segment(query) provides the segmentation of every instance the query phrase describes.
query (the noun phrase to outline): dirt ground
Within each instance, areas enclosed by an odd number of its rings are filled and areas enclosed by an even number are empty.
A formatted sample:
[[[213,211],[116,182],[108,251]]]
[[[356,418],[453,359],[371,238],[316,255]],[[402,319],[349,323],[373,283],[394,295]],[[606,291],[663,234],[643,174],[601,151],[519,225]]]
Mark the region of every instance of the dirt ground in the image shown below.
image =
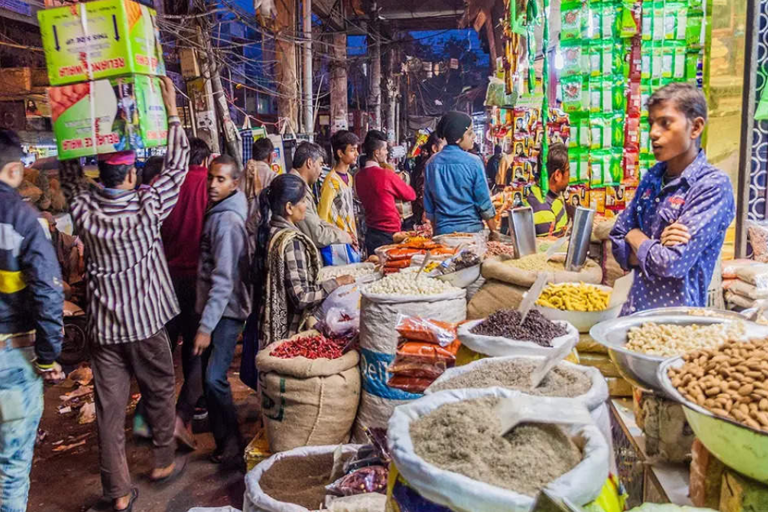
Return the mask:
[[[28,512],[59,512],[112,511],[111,503],[101,499],[102,493],[99,472],[96,423],[81,425],[77,423],[77,411],[61,414],[58,409],[62,402],[60,396],[74,390],[59,385],[45,388],[45,408],[39,431],[45,437],[36,446],[31,479]],[[145,475],[151,470],[151,445],[146,441],[134,440],[131,431],[133,414],[132,407],[126,421],[126,450],[134,485],[139,488],[139,497],[134,507],[134,512],[186,512],[193,507],[211,507],[229,505],[241,510],[243,503],[244,475],[236,470],[224,470],[207,460],[215,447],[206,422],[195,422],[194,429],[199,449],[189,454],[189,463],[185,472],[179,479],[164,486],[158,486],[148,481]],[[241,430],[246,440],[253,438],[258,417],[258,403],[255,392],[240,382],[238,372],[240,361],[238,346],[238,353],[232,366],[229,377],[240,418]],[[176,350],[177,389],[181,383],[181,369],[178,357],[180,350]],[[134,394],[139,393],[134,382]]]

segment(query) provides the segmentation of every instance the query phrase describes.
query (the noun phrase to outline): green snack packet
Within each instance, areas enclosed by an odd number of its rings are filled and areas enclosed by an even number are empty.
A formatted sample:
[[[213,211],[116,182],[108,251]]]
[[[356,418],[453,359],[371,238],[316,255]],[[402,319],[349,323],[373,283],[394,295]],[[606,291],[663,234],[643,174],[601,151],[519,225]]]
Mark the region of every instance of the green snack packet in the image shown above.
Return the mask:
[[[642,11],[642,37],[643,41],[648,41],[652,40],[653,30],[653,10],[651,2],[645,2]]]
[[[55,86],[136,73],[152,75],[164,75],[165,71],[155,18],[156,14],[153,9],[129,0],[98,0],[61,7],[38,10],[38,16],[50,83]]]
[[[664,2],[656,2],[652,4],[649,2],[648,9],[653,8],[653,29],[652,40],[660,42],[664,40],[665,16]]]
[[[560,79],[563,108],[566,112],[577,112],[582,110],[584,104],[582,94],[582,80],[581,76],[565,76]]]
[[[677,23],[675,39],[679,41],[685,41],[687,32],[687,23],[688,9],[684,3],[678,4],[677,19]]]
[[[663,74],[663,47],[660,45],[653,47],[651,51],[651,79],[658,79],[662,78]]]
[[[569,184],[574,184],[578,183],[579,175],[579,165],[581,150],[577,148],[577,149],[569,148],[568,152],[568,156],[571,168],[569,179]]]
[[[648,154],[651,148],[650,133],[650,128],[647,119],[642,119],[640,126],[640,140],[639,149],[641,154]]]
[[[648,114],[648,101],[652,93],[651,86],[648,81],[641,81],[641,118],[647,118]],[[645,126],[647,126],[647,119],[645,119]],[[643,122],[641,119],[641,126]]]
[[[567,41],[562,44],[561,49],[563,57],[563,66],[561,76],[565,76],[580,75],[582,71],[582,46],[576,41]]]
[[[603,38],[601,18],[601,11],[602,9],[600,4],[590,3],[588,11],[589,15],[588,38],[598,40]]]
[[[662,78],[671,78],[673,73],[675,52],[675,49],[670,42],[665,44],[662,49],[662,72],[661,74]]]
[[[600,116],[592,116],[589,120],[591,135],[591,139],[590,148],[594,150],[598,150],[603,148],[604,123],[604,119]]]
[[[616,25],[617,9],[613,3],[605,3],[602,8],[601,17],[602,30],[601,28],[602,37],[607,39],[613,37]]]
[[[603,130],[602,145],[603,149],[609,149],[613,147],[613,122],[612,124],[613,117],[612,113],[603,114]]]
[[[703,14],[688,14],[685,32],[685,41],[689,48],[697,48],[701,47],[701,37],[703,21]]]
[[[591,133],[589,119],[588,117],[583,117],[578,120],[579,134],[578,145],[582,148],[587,148],[591,147]]]
[[[145,75],[132,75],[125,77],[105,79],[96,81],[49,88],[48,93],[52,111],[53,131],[58,145],[58,158],[62,160],[105,153],[161,146],[166,145],[167,133],[167,119],[158,78]]]
[[[594,77],[589,80],[589,93],[590,98],[589,105],[589,112],[594,114],[601,113],[603,106],[603,92],[604,90],[602,78],[594,78]]]
[[[602,73],[602,43],[598,42],[594,42],[588,46],[588,52],[589,68],[590,76],[595,77],[599,77]]]
[[[646,49],[641,56],[641,80],[647,80],[651,78],[652,66],[652,54],[650,49]]]
[[[590,167],[590,176],[589,181],[590,187],[602,187],[604,180],[603,172],[609,162],[609,153],[602,151],[594,151],[591,156]],[[605,160],[607,156],[608,161]]]
[[[602,42],[602,75],[612,75],[614,62],[613,58],[614,52],[614,45],[612,41]]]
[[[574,40],[578,40],[582,38],[582,16],[584,16],[584,10],[581,1],[575,2],[563,2],[561,9],[562,22],[560,35],[561,41]]]
[[[589,152],[585,150],[582,150],[579,156],[579,182],[584,183],[589,183],[590,179],[590,163]]]
[[[619,33],[621,38],[630,38],[641,33],[641,26],[638,25],[635,15],[636,4],[634,0],[624,0],[621,7],[621,14],[619,28]],[[640,19],[642,25],[642,16]]]
[[[610,184],[616,186],[620,185],[623,179],[623,170],[622,163],[623,151],[614,149],[611,153],[610,158],[609,171],[606,180],[610,180]]]
[[[675,81],[680,81],[685,78],[686,70],[686,45],[682,42],[676,42],[674,49],[674,61],[672,77]]]
[[[579,132],[580,124],[571,120],[570,129],[570,135],[568,139],[568,144],[569,152],[575,148],[578,148],[579,144]]]
[[[664,29],[664,40],[673,40],[676,38],[677,30],[677,25],[678,11],[680,7],[680,4],[673,2],[667,2],[664,6],[664,17],[663,21]]]
[[[627,103],[626,105],[627,98],[624,83],[620,76],[615,76],[614,81],[612,87],[612,111],[626,111]]]
[[[700,55],[699,51],[691,51],[685,53],[685,80],[690,83],[695,84],[697,83],[698,64]]]
[[[604,113],[613,113],[613,86],[612,82],[608,80],[604,80],[601,84],[601,99],[602,97],[601,111]]]
[[[612,131],[611,142],[613,148],[624,148],[624,117],[623,112],[619,112],[621,113],[614,114],[611,121],[611,127]]]

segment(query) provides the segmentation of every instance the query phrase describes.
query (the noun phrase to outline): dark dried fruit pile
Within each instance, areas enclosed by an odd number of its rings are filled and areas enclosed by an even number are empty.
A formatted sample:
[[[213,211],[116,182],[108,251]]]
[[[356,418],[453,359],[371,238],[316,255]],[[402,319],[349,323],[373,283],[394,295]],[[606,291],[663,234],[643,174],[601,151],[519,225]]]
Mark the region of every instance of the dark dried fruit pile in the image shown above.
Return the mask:
[[[556,324],[547,319],[537,310],[530,311],[522,325],[519,324],[520,314],[517,310],[501,310],[491,315],[484,321],[473,328],[470,332],[479,335],[501,337],[522,341],[530,341],[544,347],[552,347],[551,340],[567,334],[565,326]]]
[[[296,338],[296,339],[284,342],[271,352],[272,356],[283,359],[289,359],[297,357],[304,357],[308,359],[317,359],[321,358],[334,359],[340,358],[343,354],[343,349],[346,341],[333,338],[328,338],[322,335],[315,335]]]

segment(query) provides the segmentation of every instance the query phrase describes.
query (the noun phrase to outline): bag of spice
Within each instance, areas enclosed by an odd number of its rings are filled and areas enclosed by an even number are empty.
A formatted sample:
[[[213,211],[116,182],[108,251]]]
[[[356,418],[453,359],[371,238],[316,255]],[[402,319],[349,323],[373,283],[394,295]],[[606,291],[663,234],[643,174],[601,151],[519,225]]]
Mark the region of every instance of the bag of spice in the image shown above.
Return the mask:
[[[350,351],[334,359],[316,358],[317,352],[337,355],[341,353],[340,349],[332,346],[324,347],[320,342],[311,344],[315,352],[305,353],[312,358],[300,356],[285,358],[286,353],[293,356],[295,349],[283,347],[307,338],[320,336],[317,331],[305,331],[283,342],[274,343],[259,353],[256,358],[262,402],[261,406],[271,452],[276,453],[302,446],[344,443],[348,441],[360,398],[360,375],[358,367],[359,356],[357,351]]]
[[[409,340],[414,341],[419,341],[436,344],[445,347],[451,344],[456,338],[456,324],[423,318],[419,316],[415,316],[399,315],[397,321],[395,328],[400,335]]]
[[[553,495],[565,498],[580,506],[587,505],[598,497],[608,477],[610,453],[604,436],[594,424],[556,429],[545,423],[531,429],[522,424],[503,437],[494,432],[501,427],[493,413],[495,398],[524,398],[522,393],[496,387],[487,389],[462,389],[439,392],[397,408],[389,422],[388,437],[394,465],[402,480],[427,502],[446,507],[455,512],[495,511],[528,512],[533,507],[535,494],[544,487]],[[390,495],[390,506],[398,505],[399,490],[393,489]],[[561,399],[535,397],[538,403]],[[583,408],[582,404],[573,399],[573,407]],[[518,456],[510,457],[508,452],[516,452]],[[575,452],[573,443],[579,443]]]

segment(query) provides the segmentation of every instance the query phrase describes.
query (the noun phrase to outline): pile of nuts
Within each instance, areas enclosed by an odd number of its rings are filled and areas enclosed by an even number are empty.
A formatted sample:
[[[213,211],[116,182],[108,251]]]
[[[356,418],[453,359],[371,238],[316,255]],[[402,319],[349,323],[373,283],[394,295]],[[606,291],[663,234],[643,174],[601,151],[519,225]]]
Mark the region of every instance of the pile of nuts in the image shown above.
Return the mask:
[[[633,327],[627,332],[628,341],[624,348],[631,351],[662,357],[674,357],[698,349],[715,348],[728,340],[741,338],[745,332],[745,325],[741,322],[703,325],[697,324],[686,325],[668,324],[661,324],[649,322],[639,327]]]
[[[734,420],[750,427],[768,432],[768,339],[754,339],[747,342],[730,340],[716,349],[703,349],[683,355],[684,364],[681,368],[669,368],[668,375],[672,383],[685,398],[707,409],[714,414]]]
[[[458,290],[458,289],[447,282],[425,276],[422,272],[416,279],[411,272],[401,272],[388,275],[382,279],[366,286],[364,289],[365,293],[387,295],[437,295]],[[413,269],[418,272],[418,267]]]
[[[505,244],[501,242],[489,241],[487,244],[487,249],[486,256],[489,257],[501,255],[505,255],[514,257],[515,253],[514,246],[509,244]]]
[[[324,281],[346,275],[356,278],[376,273],[375,265],[371,264],[355,264],[351,265],[331,266],[323,267],[320,271],[318,277],[318,281]]]

